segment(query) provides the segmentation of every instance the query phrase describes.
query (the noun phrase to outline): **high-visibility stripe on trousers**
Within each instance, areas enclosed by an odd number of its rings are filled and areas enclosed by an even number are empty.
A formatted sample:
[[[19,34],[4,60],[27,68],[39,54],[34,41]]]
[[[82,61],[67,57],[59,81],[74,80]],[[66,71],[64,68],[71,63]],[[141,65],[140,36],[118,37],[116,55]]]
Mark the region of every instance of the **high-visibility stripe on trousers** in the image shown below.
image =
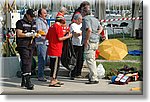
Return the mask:
[[[59,69],[60,57],[50,57],[50,66],[51,72],[50,77],[52,77],[54,79],[58,78],[57,77],[57,76]]]

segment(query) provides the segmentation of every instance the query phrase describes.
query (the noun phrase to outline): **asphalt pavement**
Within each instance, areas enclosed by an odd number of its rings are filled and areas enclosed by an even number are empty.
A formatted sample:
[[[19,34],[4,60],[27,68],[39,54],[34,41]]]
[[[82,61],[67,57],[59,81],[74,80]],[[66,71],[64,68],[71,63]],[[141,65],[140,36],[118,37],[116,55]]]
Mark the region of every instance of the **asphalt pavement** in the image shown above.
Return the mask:
[[[21,78],[15,77],[8,78],[4,77],[0,78],[0,90],[1,94],[6,95],[142,95],[143,93],[143,81],[139,81],[129,82],[128,84],[122,85],[111,84],[111,80],[101,79],[99,79],[99,83],[97,84],[84,84],[89,81],[88,80],[86,77],[88,75],[89,71],[86,65],[85,63],[82,70],[82,74],[83,78],[77,78],[74,80],[70,80],[69,76],[68,78],[69,72],[65,67],[61,66],[58,74],[58,80],[64,83],[65,84],[60,87],[49,87],[49,85],[50,81],[48,80],[45,82],[38,81],[36,77],[32,77],[31,80],[34,85],[34,90],[27,90],[26,88],[22,88],[20,85],[21,81]],[[50,72],[50,69],[47,67],[44,72],[46,76],[48,76]],[[132,88],[135,88],[133,91]]]
[[[77,78],[74,80],[70,80],[69,77],[59,76],[58,75],[58,79],[64,83],[65,84],[60,87],[49,87],[49,80],[46,82],[42,82],[37,80],[37,78],[33,78],[31,79],[34,84],[35,85],[34,90],[28,90],[24,88],[20,87],[21,78],[14,77],[12,78],[1,78],[1,89],[2,93],[0,94],[7,95],[28,95],[32,94],[37,95],[82,95],[80,94],[85,95],[108,95],[106,94],[115,95],[142,95],[143,93],[142,88],[143,84],[142,81],[129,82],[128,84],[122,85],[110,84],[111,81],[110,80],[100,79],[98,84],[89,84],[91,85],[85,84],[88,80],[89,79],[83,78]],[[135,90],[130,90],[133,88],[138,88]]]

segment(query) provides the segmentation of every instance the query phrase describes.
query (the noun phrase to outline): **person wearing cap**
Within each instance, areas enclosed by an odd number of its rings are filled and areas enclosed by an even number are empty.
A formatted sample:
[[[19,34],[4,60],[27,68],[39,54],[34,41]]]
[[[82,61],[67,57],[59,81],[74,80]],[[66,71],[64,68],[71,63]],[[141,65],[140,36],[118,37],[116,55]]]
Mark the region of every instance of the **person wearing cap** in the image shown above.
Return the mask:
[[[36,41],[37,48],[38,60],[38,81],[47,81],[44,77],[44,71],[46,60],[47,45],[46,38],[45,38],[49,28],[48,24],[46,20],[47,13],[46,9],[42,8],[43,9],[39,9],[38,12],[38,18],[36,20],[36,24],[37,32],[41,33],[39,32],[41,31],[43,32],[42,36],[39,37],[35,39]]]
[[[56,16],[56,18],[60,19],[58,18],[64,18],[64,15],[68,13],[67,10],[67,8],[63,7],[62,6]],[[63,28],[64,35],[71,30],[69,28],[66,24],[66,20],[64,19],[65,20],[65,24],[62,25],[62,30]]]
[[[30,90],[34,89],[34,85],[32,84],[30,79],[31,73],[32,60],[34,48],[35,46],[35,41],[34,36],[36,35],[35,31],[36,33],[36,23],[34,19],[35,16],[34,11],[33,9],[28,9],[26,12],[26,13],[23,18],[23,19],[17,21],[16,24],[16,42],[17,46],[16,49],[20,55],[21,61],[22,63],[21,64],[22,78],[21,87],[25,87]]]
[[[83,50],[84,52],[83,48],[83,44],[81,43],[82,39],[82,33],[81,29],[82,25],[82,15],[80,14],[75,14],[74,17],[74,23],[71,24],[70,29],[71,33],[73,34],[72,41],[73,47],[76,55],[76,59],[77,59],[76,65],[72,71],[71,72],[71,80],[74,80],[75,77],[79,78],[83,77],[81,76],[81,72],[83,64]]]
[[[49,43],[48,48],[48,56],[50,56],[50,67],[51,71],[50,76],[51,77],[49,87],[62,87],[60,86],[64,83],[62,83],[57,80],[57,76],[59,69],[60,61],[61,53],[62,55],[63,40],[65,40],[72,37],[72,34],[70,33],[67,34],[69,35],[64,36],[63,32],[62,25],[65,24],[65,19],[62,17],[59,18],[57,17],[54,24],[50,27],[46,36],[46,40],[47,39]]]

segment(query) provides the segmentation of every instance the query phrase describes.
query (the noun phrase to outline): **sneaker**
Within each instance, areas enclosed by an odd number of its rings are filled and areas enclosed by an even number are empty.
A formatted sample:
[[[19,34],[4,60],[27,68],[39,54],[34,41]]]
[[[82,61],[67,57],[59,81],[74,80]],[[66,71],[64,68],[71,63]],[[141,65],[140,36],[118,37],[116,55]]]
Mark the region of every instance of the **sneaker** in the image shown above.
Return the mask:
[[[70,80],[75,80],[75,78],[74,77],[70,77]]]
[[[49,80],[51,79],[50,76],[46,76],[46,79]]]
[[[48,81],[44,78],[38,78],[38,81],[42,81],[45,82]]]

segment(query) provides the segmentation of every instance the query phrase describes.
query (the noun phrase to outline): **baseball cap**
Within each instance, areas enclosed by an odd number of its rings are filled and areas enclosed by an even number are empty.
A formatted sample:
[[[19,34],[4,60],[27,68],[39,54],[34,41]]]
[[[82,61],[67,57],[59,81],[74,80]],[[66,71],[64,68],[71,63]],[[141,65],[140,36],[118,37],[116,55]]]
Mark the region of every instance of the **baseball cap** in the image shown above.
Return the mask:
[[[75,14],[73,19],[76,20],[78,20],[80,16],[83,16],[79,13],[77,13]]]
[[[31,17],[35,17],[35,13],[33,9],[28,9],[26,13],[27,14],[31,16]]]
[[[64,24],[66,23],[66,19],[64,17],[58,16],[56,17],[56,21],[59,21]]]
[[[62,20],[66,21],[65,18],[61,15],[57,15],[56,18],[56,20]]]

